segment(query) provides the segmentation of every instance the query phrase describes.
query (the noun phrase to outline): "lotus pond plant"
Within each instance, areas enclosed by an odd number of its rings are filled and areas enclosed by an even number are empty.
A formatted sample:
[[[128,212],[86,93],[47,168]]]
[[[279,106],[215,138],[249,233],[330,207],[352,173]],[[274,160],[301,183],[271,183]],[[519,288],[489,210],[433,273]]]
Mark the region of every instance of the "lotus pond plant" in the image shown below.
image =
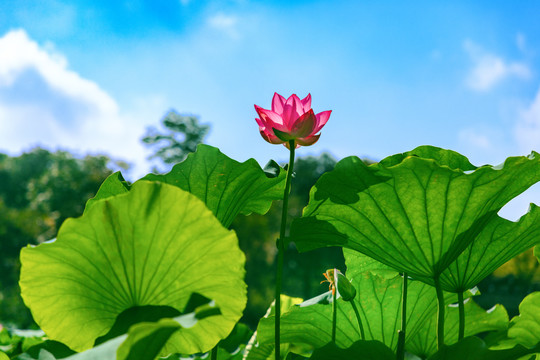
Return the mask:
[[[287,98],[275,93],[269,110],[255,106],[260,134],[270,144],[282,144],[289,150],[289,162],[285,168],[272,161],[263,169],[254,159],[239,163],[209,145],[202,145],[165,175],[150,174],[130,184],[117,172],[107,178],[79,218],[65,220],[55,240],[21,250],[20,294],[41,330],[28,332],[0,327],[0,360],[179,359],[262,360],[273,359],[432,359],[539,359],[540,351],[540,292],[533,292],[523,299],[517,316],[511,319],[501,304],[487,311],[474,302],[479,282],[509,260],[535,246],[534,254],[540,258],[540,210],[535,204],[517,221],[510,221],[497,215],[503,206],[540,180],[540,154],[533,152],[527,156],[509,157],[501,166],[475,166],[462,154],[432,146],[422,146],[369,164],[354,156],[342,159],[333,170],[324,174],[311,189],[309,202],[302,215],[287,226],[288,203],[296,149],[316,143],[332,112],[313,112],[309,93],[303,100],[294,94]],[[254,332],[240,322],[246,303],[245,258],[231,225],[237,215],[266,214],[275,200],[283,200],[280,232],[277,240],[275,298]],[[347,270],[330,269],[324,274],[330,290],[308,300],[282,295],[284,248],[292,241],[301,252],[332,246],[342,248]]]
[[[255,109],[260,117],[256,119],[262,137],[271,144],[283,144],[288,148],[290,153],[285,187],[283,197],[283,204],[280,231],[280,235],[277,241],[277,259],[275,295],[275,310],[278,315],[281,309],[280,298],[282,283],[286,230],[287,224],[288,202],[294,165],[296,147],[313,145],[321,137],[318,133],[327,122],[332,111],[324,111],[316,115],[311,107],[311,93],[301,100],[295,93],[286,99],[276,92],[273,97],[271,110],[267,110],[255,105]],[[275,339],[274,348],[276,360],[280,359],[280,317],[275,315]]]

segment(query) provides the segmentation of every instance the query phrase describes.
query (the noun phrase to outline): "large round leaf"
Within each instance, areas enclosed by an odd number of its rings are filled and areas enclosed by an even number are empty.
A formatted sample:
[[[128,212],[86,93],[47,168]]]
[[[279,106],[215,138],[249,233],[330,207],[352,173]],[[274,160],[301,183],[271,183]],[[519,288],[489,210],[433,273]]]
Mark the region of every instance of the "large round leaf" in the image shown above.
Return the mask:
[[[121,312],[135,306],[168,306],[183,312],[191,294],[195,292],[215,301],[223,314],[202,320],[193,328],[172,335],[167,350],[188,353],[207,351],[228,334],[241,316],[246,303],[246,286],[243,281],[245,257],[239,248],[234,232],[226,230],[198,198],[176,187],[165,184],[141,181],[136,183],[128,193],[97,201],[80,218],[67,220],[61,227],[56,242],[23,249],[21,255],[22,267],[20,284],[24,301],[31,310],[36,321],[50,338],[63,342],[78,352],[90,348],[97,338],[107,333]]]
[[[454,152],[424,145],[410,152],[392,156],[372,165],[367,165],[355,156],[339,161],[334,170],[322,176],[312,190],[309,203],[302,218],[292,223],[291,236],[301,251],[326,246],[342,246],[361,252],[413,277],[433,284],[433,279],[439,276],[484,229],[492,221],[497,219],[497,213],[506,203],[540,179],[539,155],[535,152],[528,157],[509,157],[502,166],[484,166],[476,169],[465,157]]]
[[[215,148],[201,143],[195,153],[189,154],[185,161],[174,166],[170,172],[164,175],[149,174],[141,180],[160,181],[177,186],[199,197],[222,223],[225,227],[229,227],[238,214],[248,215],[253,212],[263,214],[267,212],[270,208],[272,201],[282,199],[285,182],[285,174],[276,163],[273,169],[274,173],[269,177],[254,159],[250,159],[245,162],[241,163],[228,157]]]

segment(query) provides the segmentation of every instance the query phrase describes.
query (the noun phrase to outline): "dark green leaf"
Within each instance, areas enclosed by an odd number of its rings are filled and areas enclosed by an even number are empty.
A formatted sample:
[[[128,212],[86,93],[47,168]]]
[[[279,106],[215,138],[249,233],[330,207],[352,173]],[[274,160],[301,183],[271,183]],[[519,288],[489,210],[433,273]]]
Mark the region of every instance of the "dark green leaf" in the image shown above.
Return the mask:
[[[395,356],[393,352],[381,342],[377,341],[357,341],[348,348],[344,349],[338,347],[334,344],[330,343],[318,349],[314,350],[313,355],[309,358],[312,360],[338,360],[351,359],[374,360],[394,360]]]
[[[301,251],[327,246],[343,246],[363,253],[401,272],[406,272],[414,278],[433,284],[433,278],[445,270],[492,221],[498,221],[497,212],[510,200],[540,180],[539,162],[540,156],[534,152],[528,157],[509,157],[503,165],[494,167],[487,165],[476,169],[462,156],[454,152],[433,147],[423,146],[408,153],[395,155],[369,166],[356,157],[349,157],[339,162],[334,170],[322,176],[313,189],[303,217],[292,223],[291,237]]]
[[[518,345],[510,349],[498,350],[490,350],[482,340],[476,337],[467,337],[453,345],[445,347],[429,358],[429,360],[516,360],[528,354],[532,354],[540,349],[527,349],[520,345]]]
[[[257,332],[254,333],[246,347],[244,360],[270,360],[274,358],[274,325],[275,303],[273,302],[267,311],[267,312],[259,325]],[[302,302],[302,299],[281,295],[281,314],[283,314],[293,306]],[[271,341],[261,342],[259,337],[260,325],[263,320],[267,320],[271,319],[272,323],[271,330],[263,330],[270,333],[263,336],[266,338],[271,337]],[[281,343],[280,354],[285,357],[293,345],[288,343],[282,339]]]
[[[507,329],[509,321],[507,313],[502,305],[497,305],[493,308],[487,311],[483,309],[474,302],[473,298],[465,299],[465,336],[472,336],[487,331],[503,331]],[[408,339],[406,346],[407,351],[423,358],[433,355],[437,350],[437,339],[436,334],[437,314],[433,313],[431,317],[427,319],[413,337]],[[458,339],[459,317],[457,303],[445,308],[445,344],[450,345],[456,343]]]
[[[41,349],[44,349],[54,356],[54,357],[59,359],[64,358],[75,353],[75,352],[62,343],[55,341],[51,340],[47,340],[39,344],[33,346],[29,348],[26,352],[30,357],[35,359],[39,357],[39,353]]]

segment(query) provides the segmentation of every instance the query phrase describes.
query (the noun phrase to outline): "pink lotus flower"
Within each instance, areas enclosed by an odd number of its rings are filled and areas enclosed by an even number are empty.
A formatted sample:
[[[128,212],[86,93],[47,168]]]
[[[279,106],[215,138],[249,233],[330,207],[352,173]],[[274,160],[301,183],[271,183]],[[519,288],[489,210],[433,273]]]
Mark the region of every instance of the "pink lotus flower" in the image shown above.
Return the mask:
[[[280,95],[275,93],[273,97],[271,110],[267,110],[255,105],[255,108],[260,118],[256,118],[257,123],[262,137],[268,142],[274,144],[283,144],[289,148],[289,141],[294,139],[296,147],[303,146],[308,146],[314,144],[321,137],[318,133],[326,123],[330,117],[331,111],[325,111],[315,114],[311,107],[311,96],[309,93],[304,99],[300,100],[298,96],[294,94],[287,99]]]

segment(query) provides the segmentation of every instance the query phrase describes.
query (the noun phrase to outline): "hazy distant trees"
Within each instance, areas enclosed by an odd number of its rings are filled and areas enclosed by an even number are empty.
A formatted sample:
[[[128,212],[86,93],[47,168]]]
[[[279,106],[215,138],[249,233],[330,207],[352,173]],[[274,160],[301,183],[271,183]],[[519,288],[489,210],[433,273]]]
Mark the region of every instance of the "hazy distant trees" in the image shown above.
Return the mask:
[[[154,127],[148,128],[146,135],[142,138],[142,142],[147,146],[154,149],[154,154],[150,155],[150,159],[159,159],[165,164],[169,165],[178,163],[184,160],[188,154],[195,151],[197,145],[204,142],[204,139],[210,130],[210,126],[205,124],[200,124],[198,116],[188,115],[181,115],[172,109],[161,121],[163,129],[165,130],[161,131]]]
[[[55,237],[60,226],[66,218],[80,216],[88,199],[94,196],[103,180],[112,172],[109,168],[110,160],[107,156],[89,156],[79,159],[64,151],[50,152],[40,148],[36,148],[15,158],[0,153],[0,323],[12,323],[25,327],[30,325],[32,321],[29,311],[23,306],[18,285],[20,267],[19,256],[21,248],[30,244],[37,244]]]

